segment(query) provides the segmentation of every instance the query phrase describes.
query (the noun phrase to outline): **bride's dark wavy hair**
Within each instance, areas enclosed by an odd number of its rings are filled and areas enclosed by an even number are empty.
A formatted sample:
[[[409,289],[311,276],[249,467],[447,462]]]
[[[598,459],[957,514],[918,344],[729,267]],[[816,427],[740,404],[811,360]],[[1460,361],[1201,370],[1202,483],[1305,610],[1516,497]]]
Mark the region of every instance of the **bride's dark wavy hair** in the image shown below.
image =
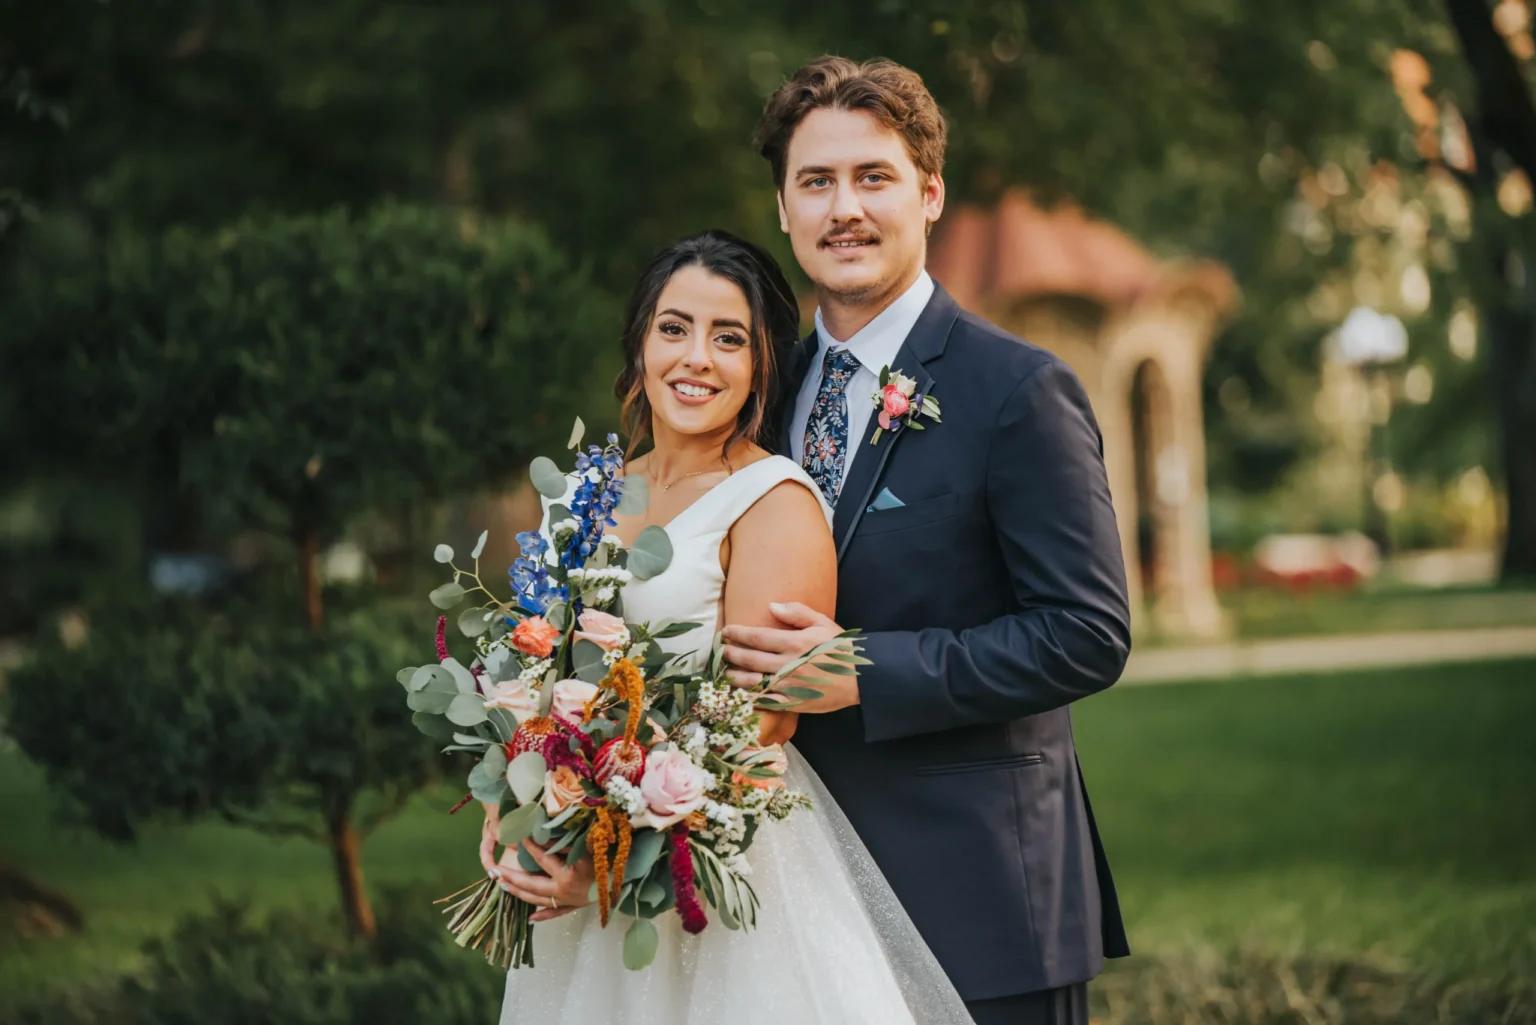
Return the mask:
[[[615,383],[631,454],[652,432],[652,409],[645,391],[644,346],[659,298],[670,277],[685,267],[698,266],[737,285],[746,297],[751,317],[752,389],[724,450],[745,439],[772,451],[777,433],[772,414],[779,408],[782,362],[799,337],[799,309],[792,290],[777,262],[761,248],[724,230],[709,230],[672,243],[650,260],[629,297],[622,336],[625,365]]]

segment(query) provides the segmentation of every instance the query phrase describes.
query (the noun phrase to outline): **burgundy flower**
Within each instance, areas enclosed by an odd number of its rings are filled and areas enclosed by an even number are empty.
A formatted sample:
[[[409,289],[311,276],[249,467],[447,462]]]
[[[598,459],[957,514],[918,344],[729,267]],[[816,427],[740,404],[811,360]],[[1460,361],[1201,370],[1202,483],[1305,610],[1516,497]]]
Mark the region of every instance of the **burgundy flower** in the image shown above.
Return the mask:
[[[696,894],[694,872],[686,823],[680,821],[671,830],[672,855],[671,869],[676,899],[676,906],[686,931],[691,934],[698,934],[706,928],[708,920]]]
[[[440,616],[436,627],[436,652],[440,663],[447,660],[450,656],[446,641],[446,616]]]

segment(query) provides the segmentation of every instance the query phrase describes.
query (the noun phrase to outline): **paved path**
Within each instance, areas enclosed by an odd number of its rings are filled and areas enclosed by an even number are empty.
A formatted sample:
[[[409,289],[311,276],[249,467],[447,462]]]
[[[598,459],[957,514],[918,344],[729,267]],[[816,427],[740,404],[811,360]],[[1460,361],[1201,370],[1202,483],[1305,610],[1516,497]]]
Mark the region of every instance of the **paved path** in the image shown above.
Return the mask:
[[[1202,680],[1462,662],[1536,656],[1536,626],[1298,637],[1184,648],[1151,648],[1133,651],[1121,683],[1134,684]]]

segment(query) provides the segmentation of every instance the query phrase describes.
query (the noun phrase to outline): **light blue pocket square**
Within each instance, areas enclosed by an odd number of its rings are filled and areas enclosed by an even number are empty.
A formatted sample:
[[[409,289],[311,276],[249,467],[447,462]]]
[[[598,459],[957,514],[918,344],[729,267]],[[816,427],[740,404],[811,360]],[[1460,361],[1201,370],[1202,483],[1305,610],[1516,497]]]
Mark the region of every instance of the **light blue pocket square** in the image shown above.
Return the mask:
[[[872,504],[868,505],[867,512],[872,512],[901,508],[906,505],[887,488],[883,488]]]

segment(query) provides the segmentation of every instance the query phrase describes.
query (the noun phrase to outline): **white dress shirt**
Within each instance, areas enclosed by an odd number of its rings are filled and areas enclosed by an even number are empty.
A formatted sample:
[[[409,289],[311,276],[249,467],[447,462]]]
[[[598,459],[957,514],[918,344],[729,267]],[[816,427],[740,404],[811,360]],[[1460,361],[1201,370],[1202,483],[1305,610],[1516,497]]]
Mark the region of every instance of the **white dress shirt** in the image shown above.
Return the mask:
[[[933,295],[936,286],[926,271],[922,271],[912,285],[859,331],[843,342],[832,339],[824,325],[820,308],[814,313],[818,345],[813,364],[796,396],[790,431],[791,453],[796,463],[803,464],[806,426],[820,386],[826,353],[833,346],[848,349],[860,363],[845,392],[849,417],[849,446],[843,469],[843,480],[847,480],[853,460],[865,446],[863,441],[875,408],[871,397],[878,388],[880,371],[887,366],[912,376],[915,368],[894,366],[898,352]]]

